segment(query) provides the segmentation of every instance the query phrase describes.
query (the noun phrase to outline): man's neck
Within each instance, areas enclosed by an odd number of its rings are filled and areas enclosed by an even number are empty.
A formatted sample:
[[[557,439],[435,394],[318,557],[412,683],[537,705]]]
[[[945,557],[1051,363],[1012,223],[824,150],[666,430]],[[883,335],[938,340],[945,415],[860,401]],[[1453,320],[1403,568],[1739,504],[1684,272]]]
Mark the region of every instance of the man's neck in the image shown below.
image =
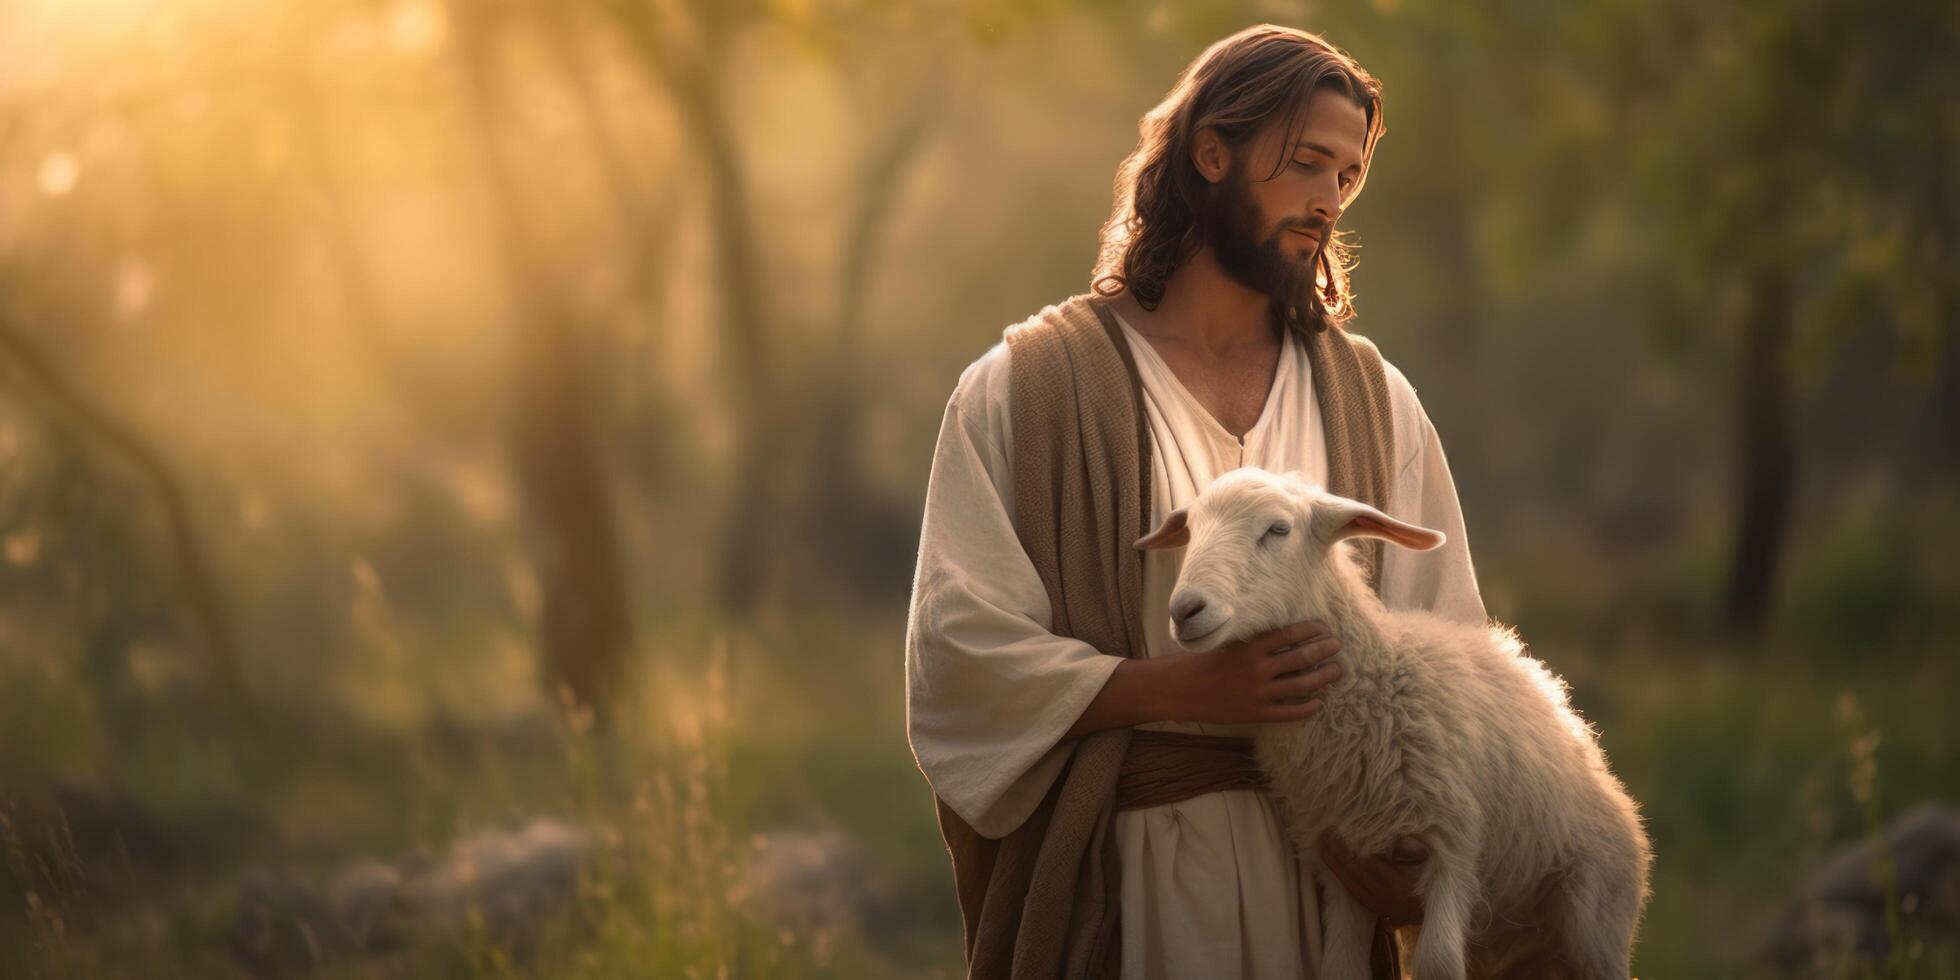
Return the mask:
[[[1125,313],[1146,336],[1171,339],[1221,361],[1272,345],[1279,336],[1269,297],[1240,283],[1225,272],[1208,244],[1177,269],[1166,282],[1163,297],[1154,311],[1142,312],[1133,296],[1125,295]]]

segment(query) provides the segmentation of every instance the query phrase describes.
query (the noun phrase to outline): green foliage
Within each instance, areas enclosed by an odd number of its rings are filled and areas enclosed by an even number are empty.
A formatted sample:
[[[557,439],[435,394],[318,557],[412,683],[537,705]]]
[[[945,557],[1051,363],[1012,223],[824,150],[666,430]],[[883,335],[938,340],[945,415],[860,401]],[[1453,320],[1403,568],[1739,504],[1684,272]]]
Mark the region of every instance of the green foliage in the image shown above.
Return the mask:
[[[1768,266],[1789,270],[1807,283],[1799,319],[1808,338],[1869,337],[1890,321],[1905,357],[1921,366],[1956,296],[1954,222],[1960,211],[1952,190],[1952,149],[1960,139],[1960,115],[1951,110],[1960,82],[1951,60],[1921,54],[1960,43],[1960,30],[1945,3],[1893,3],[1880,15],[1829,0],[1774,4],[1733,0],[1722,4],[1633,4],[1597,21],[1592,43],[1618,48],[1599,61],[1595,84],[1627,109],[1632,128],[1610,135],[1630,142],[1637,183],[1629,186],[1672,228],[1670,251],[1656,255],[1679,288],[1706,297],[1747,271]]]
[[[1792,635],[1822,656],[1867,656],[1880,654],[1904,640],[1921,645],[1935,613],[1935,601],[1919,578],[1905,528],[1884,508],[1868,498],[1857,500],[1814,542],[1811,556],[1796,566],[1786,600]]]

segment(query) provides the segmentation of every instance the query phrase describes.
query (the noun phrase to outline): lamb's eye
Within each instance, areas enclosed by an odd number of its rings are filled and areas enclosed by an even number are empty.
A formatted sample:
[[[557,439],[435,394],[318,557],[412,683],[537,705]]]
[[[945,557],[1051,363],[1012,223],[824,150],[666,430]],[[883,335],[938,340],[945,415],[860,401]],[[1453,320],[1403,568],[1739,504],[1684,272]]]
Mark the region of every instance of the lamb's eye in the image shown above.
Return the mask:
[[[1286,536],[1290,531],[1290,525],[1285,521],[1273,523],[1267,530],[1266,535],[1271,537]]]

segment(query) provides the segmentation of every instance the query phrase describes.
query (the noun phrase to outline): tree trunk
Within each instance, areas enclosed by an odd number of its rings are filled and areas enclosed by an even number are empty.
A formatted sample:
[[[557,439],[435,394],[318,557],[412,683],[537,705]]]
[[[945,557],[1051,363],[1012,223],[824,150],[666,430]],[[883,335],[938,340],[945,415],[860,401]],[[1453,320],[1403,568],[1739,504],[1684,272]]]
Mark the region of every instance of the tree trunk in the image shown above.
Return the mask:
[[[1736,527],[1723,620],[1731,632],[1750,638],[1760,637],[1773,607],[1777,581],[1786,541],[1788,519],[1794,494],[1795,459],[1788,357],[1792,328],[1792,297],[1788,274],[1780,270],[1762,270],[1751,275],[1743,340],[1738,356],[1736,384]]]
[[[857,203],[844,240],[840,298],[830,373],[808,443],[809,468],[813,475],[813,491],[804,503],[805,539],[831,557],[832,567],[854,587],[886,588],[911,571],[916,538],[886,548],[900,538],[891,517],[908,509],[877,499],[865,480],[861,455],[862,432],[871,389],[863,360],[865,329],[880,251],[889,231],[908,176],[926,149],[934,117],[922,108],[900,121],[867,159],[859,177]],[[921,99],[920,106],[940,104],[940,99]]]
[[[756,238],[751,196],[736,140],[728,126],[721,72],[726,62],[732,13],[717,3],[700,4],[692,11],[701,35],[682,46],[669,37],[661,15],[648,5],[617,1],[606,5],[624,32],[643,68],[667,91],[700,154],[715,233],[718,302],[723,329],[722,362],[725,389],[739,441],[731,503],[721,545],[722,561],[714,596],[725,613],[739,617],[751,611],[761,595],[781,536],[780,463],[787,442],[766,297],[767,283]]]
[[[517,310],[516,342],[511,361],[511,453],[524,508],[542,600],[542,640],[546,674],[555,694],[568,694],[577,705],[603,711],[621,675],[630,629],[609,486],[591,430],[577,348],[582,332],[574,316],[557,301],[541,257],[528,244],[534,240],[519,197],[512,164],[498,138],[494,124],[501,101],[491,60],[490,27],[467,0],[451,0],[450,8],[465,76],[469,135],[485,168],[499,253]]]
[[[844,244],[835,357],[836,382],[841,397],[836,423],[847,446],[854,447],[861,422],[864,389],[859,375],[864,332],[880,249],[890,228],[908,174],[920,158],[935,119],[928,111],[915,111],[892,131],[876,152],[869,157],[858,182],[858,199]]]
[[[731,402],[741,439],[734,479],[734,502],[725,526],[717,598],[725,611],[738,617],[752,610],[761,595],[776,552],[782,499],[777,476],[785,443],[771,338],[763,298],[766,286],[754,232],[748,187],[732,134],[728,131],[714,90],[700,90],[683,109],[701,143],[710,182],[710,197],[717,242],[717,274],[724,327],[723,357]]]
[[[644,311],[660,311],[672,281],[673,256],[679,224],[676,201],[680,194],[665,187],[651,200],[635,186],[629,154],[617,137],[591,72],[595,59],[584,39],[580,7],[543,7],[534,12],[590,142],[599,182],[613,203],[625,232],[623,268],[626,276],[626,302]],[[614,399],[606,408],[626,454],[626,474],[657,500],[676,488],[675,458],[682,440],[676,435],[686,415],[652,372],[645,371],[640,349],[631,349],[618,329],[595,334],[586,360],[596,374],[612,374],[601,389]],[[638,344],[650,346],[660,342],[656,333],[638,339]]]

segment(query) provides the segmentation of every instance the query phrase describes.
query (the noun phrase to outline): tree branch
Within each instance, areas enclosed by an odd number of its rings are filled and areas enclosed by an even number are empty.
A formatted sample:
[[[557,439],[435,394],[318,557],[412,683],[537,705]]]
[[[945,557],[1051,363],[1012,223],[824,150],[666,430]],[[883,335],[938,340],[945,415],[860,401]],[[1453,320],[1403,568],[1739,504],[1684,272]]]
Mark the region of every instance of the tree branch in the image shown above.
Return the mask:
[[[211,665],[221,688],[253,730],[263,734],[264,724],[251,699],[243,677],[234,635],[199,540],[180,480],[164,457],[136,432],[95,405],[0,311],[0,348],[32,382],[111,449],[127,457],[154,486],[165,515],[166,527],[177,569],[190,600],[193,617],[204,635]]]

